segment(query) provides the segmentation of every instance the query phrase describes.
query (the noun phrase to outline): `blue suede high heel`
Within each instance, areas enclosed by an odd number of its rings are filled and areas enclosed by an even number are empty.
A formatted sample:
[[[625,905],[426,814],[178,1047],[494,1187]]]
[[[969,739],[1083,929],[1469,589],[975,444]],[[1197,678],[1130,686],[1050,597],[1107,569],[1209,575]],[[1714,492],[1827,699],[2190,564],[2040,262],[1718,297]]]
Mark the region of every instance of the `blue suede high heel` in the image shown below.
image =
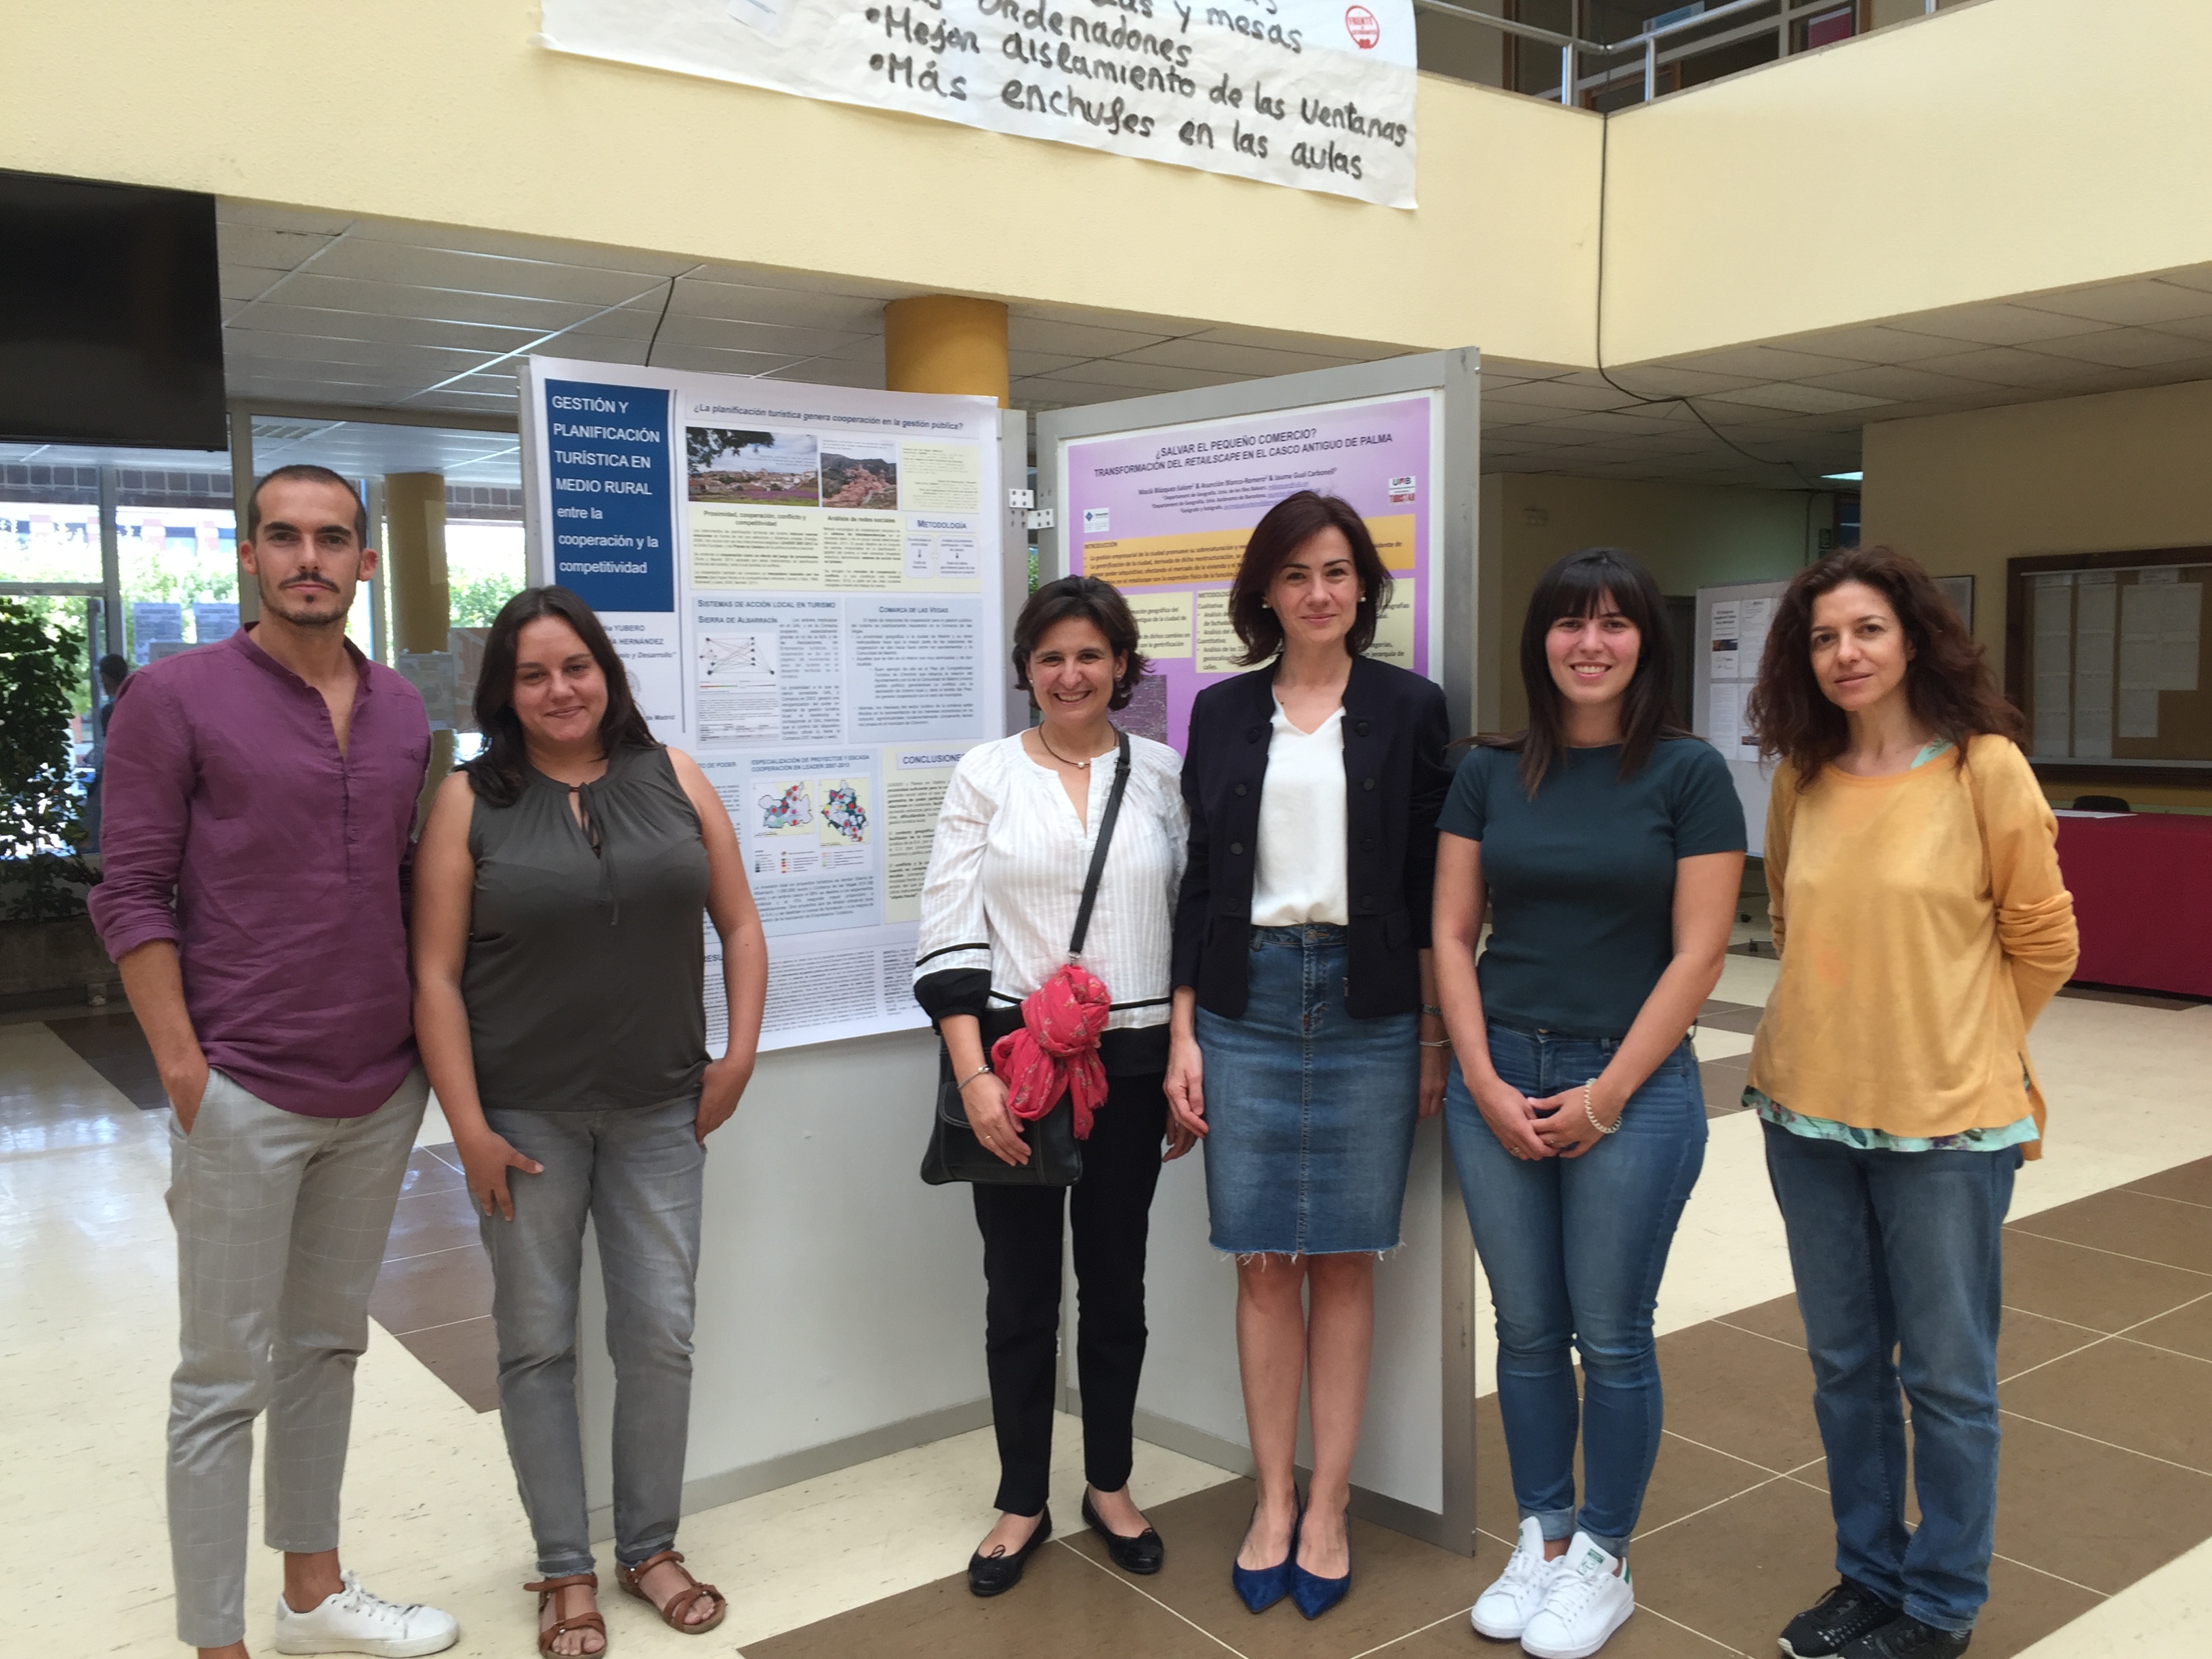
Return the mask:
[[[1250,1613],[1259,1614],[1292,1592],[1292,1580],[1304,1505],[1299,1502],[1295,1516],[1287,1553],[1283,1561],[1270,1568],[1246,1569],[1232,1561],[1231,1572],[1232,1587]]]
[[[1351,1553],[1347,1517],[1346,1551],[1346,1570],[1343,1577],[1323,1579],[1297,1565],[1297,1547],[1294,1540],[1291,1559],[1291,1596],[1301,1613],[1309,1620],[1316,1620],[1346,1597],[1352,1582]]]

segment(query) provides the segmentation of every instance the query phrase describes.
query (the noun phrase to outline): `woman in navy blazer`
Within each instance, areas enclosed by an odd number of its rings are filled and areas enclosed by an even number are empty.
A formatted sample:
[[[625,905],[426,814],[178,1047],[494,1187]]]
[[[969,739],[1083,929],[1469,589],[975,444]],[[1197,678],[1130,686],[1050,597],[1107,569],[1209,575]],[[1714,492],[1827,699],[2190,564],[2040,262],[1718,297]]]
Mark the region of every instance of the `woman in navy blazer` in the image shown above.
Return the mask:
[[[1391,582],[1364,522],[1345,501],[1303,490],[1277,504],[1254,531],[1230,594],[1230,617],[1256,671],[1207,688],[1195,699],[1181,785],[1191,817],[1189,856],[1176,909],[1168,1097],[1177,1123],[1204,1139],[1212,1243],[1238,1259],[1238,1356],[1259,1498],[1231,1578],[1255,1613],[1288,1594],[1310,1619],[1340,1600],[1351,1576],[1345,1517],[1372,1344],[1374,1261],[1396,1244],[1415,1121],[1441,1109],[1449,1054],[1428,955],[1437,816],[1449,784],[1445,700],[1431,681],[1366,656]],[[1311,1492],[1301,1504],[1293,1474],[1301,1384],[1309,1385],[1314,1450]]]

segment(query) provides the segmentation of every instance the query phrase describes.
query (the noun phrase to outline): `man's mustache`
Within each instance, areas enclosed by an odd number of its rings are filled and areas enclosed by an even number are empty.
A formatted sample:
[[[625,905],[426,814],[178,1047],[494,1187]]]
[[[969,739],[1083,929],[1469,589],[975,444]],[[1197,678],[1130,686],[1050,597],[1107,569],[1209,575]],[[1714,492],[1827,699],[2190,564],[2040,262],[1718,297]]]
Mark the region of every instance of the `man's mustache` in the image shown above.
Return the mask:
[[[317,575],[307,574],[290,579],[279,586],[284,589],[311,586],[320,587],[335,593],[337,590],[335,583],[327,579]]]

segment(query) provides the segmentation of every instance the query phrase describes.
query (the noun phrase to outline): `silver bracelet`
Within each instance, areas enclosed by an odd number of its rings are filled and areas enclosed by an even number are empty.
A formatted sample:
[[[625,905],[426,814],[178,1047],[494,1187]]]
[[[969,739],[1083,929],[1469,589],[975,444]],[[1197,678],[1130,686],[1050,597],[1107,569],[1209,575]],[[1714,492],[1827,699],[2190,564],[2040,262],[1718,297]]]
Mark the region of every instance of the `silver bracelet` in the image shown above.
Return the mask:
[[[1430,1005],[1421,1005],[1419,1011],[1422,1015],[1432,1017],[1441,1019],[1443,1018],[1443,1012],[1439,1006]]]
[[[1595,1079],[1589,1079],[1583,1086],[1583,1103],[1586,1117],[1601,1135],[1610,1135],[1618,1132],[1621,1126],[1619,1118],[1609,1127],[1600,1122],[1595,1117],[1591,1106],[1591,1089]]]
[[[985,1064],[959,1080],[956,1085],[956,1092],[963,1092],[966,1084],[988,1073],[993,1069],[988,1060]]]
[[[1450,1040],[1448,1038],[1441,1040],[1419,1040],[1419,1045],[1424,1048],[1447,1049],[1452,1046]]]

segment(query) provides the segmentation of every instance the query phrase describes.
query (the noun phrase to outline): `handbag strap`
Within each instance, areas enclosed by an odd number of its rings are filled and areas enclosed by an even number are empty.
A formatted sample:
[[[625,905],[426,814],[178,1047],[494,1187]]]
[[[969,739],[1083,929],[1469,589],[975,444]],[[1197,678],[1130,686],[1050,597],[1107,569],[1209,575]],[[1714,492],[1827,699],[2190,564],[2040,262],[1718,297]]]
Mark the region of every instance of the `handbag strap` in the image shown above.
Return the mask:
[[[1118,753],[1113,782],[1099,828],[1068,950],[1070,958],[1080,955],[1093,912],[1109,848],[1126,789],[1131,765],[1131,745],[1127,734],[1117,729]]]

